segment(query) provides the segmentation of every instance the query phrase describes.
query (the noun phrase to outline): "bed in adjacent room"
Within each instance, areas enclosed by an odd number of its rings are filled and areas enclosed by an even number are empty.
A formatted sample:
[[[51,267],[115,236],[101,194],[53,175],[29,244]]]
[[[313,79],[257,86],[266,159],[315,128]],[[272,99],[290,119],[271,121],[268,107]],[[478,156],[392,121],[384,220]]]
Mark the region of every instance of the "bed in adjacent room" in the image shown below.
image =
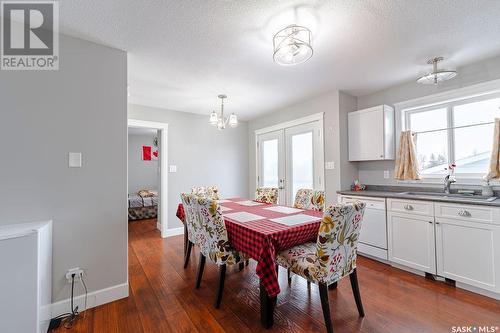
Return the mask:
[[[158,195],[156,191],[146,190],[142,190],[136,193],[130,193],[128,196],[128,217],[129,221],[145,219],[156,218],[157,216],[158,200]]]

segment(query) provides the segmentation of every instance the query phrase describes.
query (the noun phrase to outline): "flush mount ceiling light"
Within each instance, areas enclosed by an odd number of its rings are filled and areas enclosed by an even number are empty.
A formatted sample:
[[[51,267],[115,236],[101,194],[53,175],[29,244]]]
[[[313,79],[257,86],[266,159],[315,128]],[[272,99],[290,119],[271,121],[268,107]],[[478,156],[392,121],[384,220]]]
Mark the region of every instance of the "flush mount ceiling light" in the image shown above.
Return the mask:
[[[273,45],[274,51],[273,58],[276,63],[287,66],[301,64],[313,56],[313,50],[311,44],[311,31],[306,27],[295,25],[290,25],[276,33],[273,39]]]
[[[430,72],[418,78],[416,82],[423,84],[432,84],[436,85],[441,82],[449,80],[453,78],[457,75],[457,72],[453,70],[437,69],[437,63],[445,59],[442,57],[437,57],[430,59],[427,63],[433,65],[433,70]]]
[[[228,117],[224,117],[224,99],[228,97],[227,96],[222,94],[217,97],[221,99],[221,109],[220,114],[218,114],[214,111],[210,114],[209,123],[214,126],[215,126],[220,130],[226,129],[226,125],[229,125],[231,127],[237,127],[238,123],[238,121],[237,116],[233,113]]]

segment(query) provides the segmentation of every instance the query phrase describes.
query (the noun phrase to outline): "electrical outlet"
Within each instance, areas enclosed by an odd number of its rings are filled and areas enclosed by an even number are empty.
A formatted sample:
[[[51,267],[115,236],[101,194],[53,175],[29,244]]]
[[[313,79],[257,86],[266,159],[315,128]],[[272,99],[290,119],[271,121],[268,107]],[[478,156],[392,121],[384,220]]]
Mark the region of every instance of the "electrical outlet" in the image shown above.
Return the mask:
[[[81,278],[84,274],[84,270],[78,267],[69,269],[68,270],[66,274],[66,278],[70,283],[72,280],[72,276],[74,273],[75,277],[75,281]]]

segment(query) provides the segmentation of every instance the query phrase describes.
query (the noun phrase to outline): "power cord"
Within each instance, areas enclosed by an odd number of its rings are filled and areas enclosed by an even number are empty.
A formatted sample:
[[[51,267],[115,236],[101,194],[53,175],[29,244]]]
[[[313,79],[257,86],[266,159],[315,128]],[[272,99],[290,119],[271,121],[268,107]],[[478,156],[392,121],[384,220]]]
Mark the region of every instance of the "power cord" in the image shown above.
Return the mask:
[[[87,298],[88,294],[87,287],[82,275],[80,278],[80,281],[85,291],[85,299],[83,313],[83,318],[87,317],[86,316],[87,304]]]
[[[70,302],[71,312],[65,313],[57,316],[51,319],[51,323],[49,328],[53,329],[58,328],[62,321],[64,328],[68,329],[72,328],[77,319],[80,314],[78,306],[74,307],[74,295],[75,279],[76,275],[74,272],[71,276],[71,283]],[[82,286],[85,291],[84,305],[83,314],[83,318],[86,318],[88,292],[86,284],[84,280],[83,275],[80,275],[80,281]]]
[[[71,296],[70,300],[71,304],[71,314],[68,315],[64,320],[64,327],[68,329],[72,327],[78,316],[78,306],[74,307],[74,290],[75,274],[74,272],[71,276],[72,280],[71,285]]]

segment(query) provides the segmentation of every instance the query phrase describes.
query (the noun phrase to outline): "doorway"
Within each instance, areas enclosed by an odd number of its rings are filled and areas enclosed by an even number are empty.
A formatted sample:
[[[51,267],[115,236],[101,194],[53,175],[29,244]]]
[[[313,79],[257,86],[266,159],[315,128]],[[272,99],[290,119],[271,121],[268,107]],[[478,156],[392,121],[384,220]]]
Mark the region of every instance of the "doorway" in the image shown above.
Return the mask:
[[[140,120],[128,119],[128,128],[130,128],[147,132],[156,133],[156,136],[152,136],[152,141],[150,146],[146,144],[138,146],[139,151],[133,152],[145,163],[156,161],[156,165],[158,178],[157,185],[157,227],[161,233],[161,237],[164,238],[168,236],[167,232],[168,226],[168,179],[167,174],[168,156],[167,151],[168,127],[167,123],[144,121]],[[143,180],[145,189],[146,190],[153,185],[146,184],[147,180]],[[135,187],[129,187],[132,192],[141,186],[136,184]],[[153,200],[146,197],[144,202],[148,202]],[[132,170],[128,169],[128,178]],[[150,190],[155,193],[155,188]]]
[[[257,187],[275,187],[279,189],[279,204],[292,205],[297,191],[302,188],[317,189],[324,189],[324,166],[323,133],[323,114],[319,114],[255,131],[256,135]]]

